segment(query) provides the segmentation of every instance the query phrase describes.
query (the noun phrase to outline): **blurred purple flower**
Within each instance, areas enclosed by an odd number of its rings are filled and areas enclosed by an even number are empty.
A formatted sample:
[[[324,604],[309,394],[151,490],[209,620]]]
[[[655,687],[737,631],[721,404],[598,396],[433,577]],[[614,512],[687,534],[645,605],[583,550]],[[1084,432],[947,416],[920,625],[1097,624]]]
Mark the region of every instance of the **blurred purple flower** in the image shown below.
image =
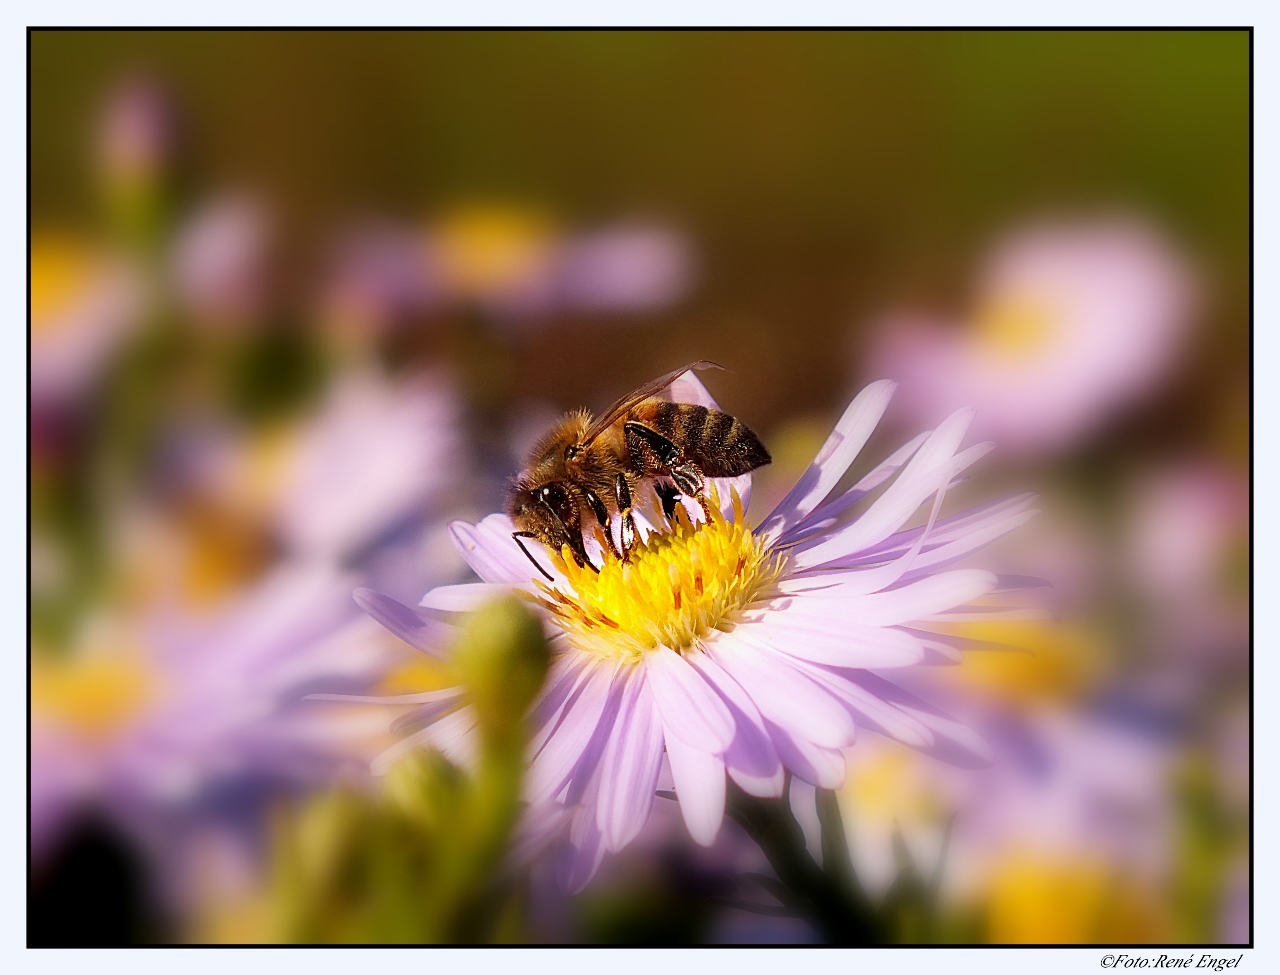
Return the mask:
[[[979,282],[975,310],[962,328],[900,314],[881,324],[869,359],[872,370],[900,378],[921,421],[933,422],[962,403],[978,408],[979,433],[997,439],[1003,448],[1026,451],[1063,449],[1092,434],[1118,409],[1146,397],[1170,371],[1182,349],[1191,311],[1192,284],[1186,264],[1156,232],[1137,221],[1116,219],[1105,222],[1032,226],[1003,241],[991,256]]]
[[[99,155],[108,178],[130,182],[150,180],[156,177],[172,153],[175,131],[173,112],[165,91],[154,79],[136,75],[121,82],[109,94],[100,120],[99,137]]]
[[[452,490],[465,482],[470,467],[460,432],[460,409],[451,383],[438,373],[396,381],[385,380],[375,369],[362,369],[338,378],[316,413],[250,434],[222,425],[190,426],[175,432],[167,452],[165,478],[178,493],[204,498],[245,521],[265,524],[291,559],[336,561],[364,555],[399,529],[414,526],[437,510]]]
[[[1185,654],[1229,666],[1242,666],[1248,649],[1247,568],[1249,489],[1247,478],[1208,458],[1193,458],[1146,474],[1134,491],[1127,542],[1128,567],[1133,586],[1148,603],[1152,643],[1164,655]]]
[[[31,817],[33,849],[43,850],[77,807],[88,804],[105,808],[131,829],[147,834],[190,808],[218,784],[264,776],[280,781],[312,781],[331,774],[358,735],[353,724],[299,705],[307,691],[326,689],[350,690],[371,685],[388,670],[398,650],[349,602],[352,579],[326,567],[282,567],[236,598],[212,619],[165,599],[140,612],[102,617],[68,661],[33,655],[31,722]],[[382,731],[354,713],[365,735]]]
[[[392,384],[366,371],[347,376],[335,384],[323,409],[301,436],[277,504],[276,526],[289,551],[299,556],[335,558],[355,553],[406,519],[423,514],[450,489],[462,483],[466,473],[463,447],[459,432],[460,409],[450,385],[440,376],[427,376]]]
[[[686,827],[700,845],[713,843],[724,816],[725,774],[754,796],[780,795],[785,765],[805,780],[833,789],[844,780],[844,756],[859,723],[961,765],[982,763],[986,749],[977,734],[869,670],[914,666],[932,655],[959,656],[949,638],[915,628],[916,621],[1003,618],[1021,612],[1000,607],[956,609],[1002,586],[996,576],[975,569],[938,572],[1028,520],[1030,497],[1020,496],[940,521],[936,520],[946,488],[959,473],[988,451],[986,444],[956,453],[973,414],[965,410],[906,445],[846,492],[823,504],[869,437],[888,404],[893,383],[873,383],[856,398],[799,484],[755,533],[741,523],[746,497],[695,526],[696,508],[681,507],[669,528],[656,510],[638,518],[647,541],[628,566],[604,558],[600,542],[588,549],[600,574],[538,551],[542,581],[512,537],[509,517],[493,514],[477,525],[454,522],[455,541],[483,583],[432,589],[421,604],[436,611],[470,611],[502,591],[522,591],[544,610],[557,656],[541,702],[533,708],[533,759],[525,791],[535,810],[550,802],[569,809],[560,878],[567,890],[578,890],[590,880],[607,850],[616,852],[632,842],[648,818],[665,749]],[[473,719],[456,692],[421,698],[423,728],[384,753],[374,767],[379,770],[413,747],[434,746],[456,761],[469,761]],[[438,624],[378,593],[360,594],[364,609],[402,638],[430,652]],[[705,388],[689,373],[668,390],[672,399],[715,407]],[[860,516],[849,521],[844,513],[898,473],[902,472]],[[901,526],[930,498],[936,499],[927,525],[911,530]],[[749,493],[750,475],[716,486],[718,497]]]
[[[621,224],[567,237],[540,211],[488,205],[458,208],[421,232],[389,224],[369,226],[352,234],[339,244],[322,300],[322,314],[334,326],[356,332],[375,332],[448,307],[474,305],[507,322],[527,323],[559,312],[616,312],[633,314],[662,309],[686,296],[694,275],[692,248],[676,229],[655,224]]]
[[[556,271],[559,300],[562,305],[573,310],[635,313],[659,309],[675,303],[685,296],[692,284],[693,266],[691,250],[686,240],[672,229],[658,226],[620,226],[581,235],[568,241],[559,255]]]
[[[389,224],[365,227],[343,238],[336,249],[330,274],[321,300],[323,317],[337,328],[358,332],[377,333],[435,309],[442,298],[442,284],[427,240],[419,233]]]
[[[172,254],[172,270],[178,301],[197,322],[222,326],[244,325],[261,313],[266,296],[266,254],[269,241],[270,224],[265,208],[252,197],[236,195],[215,200],[198,209],[179,232]]]

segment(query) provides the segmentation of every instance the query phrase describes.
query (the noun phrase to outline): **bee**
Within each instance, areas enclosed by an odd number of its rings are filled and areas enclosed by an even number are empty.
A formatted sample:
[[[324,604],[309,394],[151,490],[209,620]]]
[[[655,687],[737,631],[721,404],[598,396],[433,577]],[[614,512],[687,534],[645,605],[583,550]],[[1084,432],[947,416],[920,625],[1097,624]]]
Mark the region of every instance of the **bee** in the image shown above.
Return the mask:
[[[578,566],[596,568],[585,553],[584,532],[598,524],[614,557],[628,562],[637,538],[631,503],[643,481],[650,481],[668,519],[672,517],[681,494],[694,498],[709,518],[706,479],[739,476],[771,462],[771,456],[755,434],[738,419],[726,413],[694,404],[669,402],[655,397],[689,369],[722,368],[708,361],[699,361],[665,374],[622,397],[596,419],[585,409],[567,413],[531,451],[527,465],[508,491],[507,511],[517,528],[512,537],[543,575],[548,575],[524,546],[521,538],[535,539],[557,552],[568,546]],[[619,541],[615,543],[611,527],[613,514],[620,515]]]

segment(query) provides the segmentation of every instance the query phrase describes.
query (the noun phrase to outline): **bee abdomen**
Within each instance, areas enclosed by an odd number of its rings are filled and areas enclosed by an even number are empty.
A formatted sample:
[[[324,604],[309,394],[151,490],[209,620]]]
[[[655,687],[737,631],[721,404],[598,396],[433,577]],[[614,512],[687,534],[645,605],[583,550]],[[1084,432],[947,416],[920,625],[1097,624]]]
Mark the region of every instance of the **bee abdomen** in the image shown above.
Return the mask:
[[[769,463],[772,457],[753,431],[732,415],[698,405],[655,401],[645,404],[643,422],[673,442],[709,477],[731,477],[743,474]]]

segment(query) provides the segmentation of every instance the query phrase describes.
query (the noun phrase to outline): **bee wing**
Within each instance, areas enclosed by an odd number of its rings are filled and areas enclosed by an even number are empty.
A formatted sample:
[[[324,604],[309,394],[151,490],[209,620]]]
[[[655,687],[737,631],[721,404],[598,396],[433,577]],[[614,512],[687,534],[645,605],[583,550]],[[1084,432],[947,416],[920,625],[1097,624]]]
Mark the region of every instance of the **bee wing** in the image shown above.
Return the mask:
[[[707,360],[700,360],[668,373],[649,382],[631,392],[617,401],[599,417],[595,419],[582,438],[582,445],[589,444],[635,405],[658,394],[686,372],[692,370],[719,369],[725,368]]]

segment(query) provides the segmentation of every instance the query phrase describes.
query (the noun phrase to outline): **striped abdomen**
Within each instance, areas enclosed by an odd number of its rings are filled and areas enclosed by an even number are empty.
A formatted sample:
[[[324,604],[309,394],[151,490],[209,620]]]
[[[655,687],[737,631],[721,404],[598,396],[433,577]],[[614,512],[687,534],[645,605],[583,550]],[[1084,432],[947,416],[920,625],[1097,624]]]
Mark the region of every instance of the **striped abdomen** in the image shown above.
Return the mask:
[[[741,475],[771,462],[769,453],[756,435],[743,423],[729,414],[698,405],[654,400],[647,400],[637,405],[625,419],[643,424],[671,441],[709,477],[731,477]]]

